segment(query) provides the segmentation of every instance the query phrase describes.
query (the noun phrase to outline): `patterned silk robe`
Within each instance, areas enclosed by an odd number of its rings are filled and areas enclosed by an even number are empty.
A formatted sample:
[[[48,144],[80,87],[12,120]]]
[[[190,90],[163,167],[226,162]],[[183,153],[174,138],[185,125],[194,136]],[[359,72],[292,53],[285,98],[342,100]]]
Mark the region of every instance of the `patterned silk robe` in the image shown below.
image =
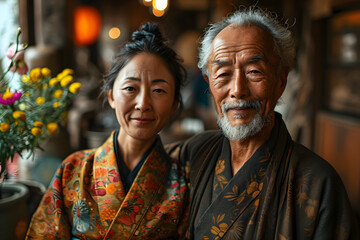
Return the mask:
[[[174,157],[178,157],[189,164],[191,189],[190,194],[191,201],[190,205],[188,239],[247,239],[274,239],[278,240],[295,239],[343,239],[359,239],[356,223],[343,185],[338,175],[328,163],[301,145],[293,143],[280,114],[277,114],[275,126],[268,141],[262,145],[233,177],[231,167],[231,151],[229,142],[220,131],[210,131],[194,137],[181,146],[167,146],[168,150]]]
[[[27,239],[69,239],[73,237],[81,239],[177,239],[183,236],[187,221],[186,213],[188,194],[187,187],[183,172],[176,161],[169,158],[164,150],[160,139],[158,139],[156,145],[145,161],[130,189],[126,195],[119,173],[113,145],[113,133],[103,145],[97,149],[76,152],[65,159],[56,173],[37,210],[34,214],[28,230]]]

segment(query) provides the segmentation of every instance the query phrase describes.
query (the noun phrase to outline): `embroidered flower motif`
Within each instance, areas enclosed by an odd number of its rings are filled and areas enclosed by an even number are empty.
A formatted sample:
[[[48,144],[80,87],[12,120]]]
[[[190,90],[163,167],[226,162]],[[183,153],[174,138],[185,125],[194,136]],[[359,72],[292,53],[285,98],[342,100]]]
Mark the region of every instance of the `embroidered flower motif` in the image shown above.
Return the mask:
[[[221,215],[218,215],[215,219],[215,216],[213,216],[213,225],[210,230],[212,234],[213,234],[217,237],[214,239],[219,239],[224,236],[224,235],[228,228],[228,224],[224,222],[223,222],[225,215],[225,214]]]
[[[72,209],[73,213],[73,223],[72,234],[75,235],[79,233],[86,233],[90,228],[90,211],[89,207],[85,201],[82,200],[78,200],[74,205]]]

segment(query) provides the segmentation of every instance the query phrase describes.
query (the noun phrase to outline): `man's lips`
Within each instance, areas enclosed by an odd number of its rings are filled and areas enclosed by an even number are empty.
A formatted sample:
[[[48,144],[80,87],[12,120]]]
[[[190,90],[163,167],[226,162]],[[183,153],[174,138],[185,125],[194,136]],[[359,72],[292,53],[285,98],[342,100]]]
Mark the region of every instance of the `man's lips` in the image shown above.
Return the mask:
[[[248,107],[233,107],[235,108],[231,108],[226,111],[233,111],[231,112],[242,114],[240,113],[248,112],[250,110],[255,110],[254,108]]]

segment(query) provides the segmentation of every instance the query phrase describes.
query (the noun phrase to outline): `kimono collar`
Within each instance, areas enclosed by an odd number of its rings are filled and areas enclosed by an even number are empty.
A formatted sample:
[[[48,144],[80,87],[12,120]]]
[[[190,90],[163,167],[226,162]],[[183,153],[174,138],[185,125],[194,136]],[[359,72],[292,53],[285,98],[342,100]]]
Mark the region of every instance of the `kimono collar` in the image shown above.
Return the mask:
[[[138,173],[140,169],[143,165],[146,159],[149,155],[155,146],[158,140],[160,140],[159,136],[158,135],[153,143],[141,158],[133,170],[130,171],[127,167],[125,163],[122,158],[118,148],[118,140],[119,130],[117,130],[113,136],[113,145],[116,158],[121,178],[126,193],[128,192]]]

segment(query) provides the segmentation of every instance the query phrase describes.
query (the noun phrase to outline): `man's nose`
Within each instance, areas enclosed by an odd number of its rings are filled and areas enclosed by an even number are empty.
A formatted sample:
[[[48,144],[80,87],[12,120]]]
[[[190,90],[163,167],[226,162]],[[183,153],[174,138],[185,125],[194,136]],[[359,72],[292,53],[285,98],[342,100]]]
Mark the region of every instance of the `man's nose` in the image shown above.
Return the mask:
[[[142,90],[144,91],[140,91],[139,95],[136,98],[136,102],[135,109],[140,111],[143,112],[150,110],[151,110],[151,102],[150,93],[149,95],[148,91]]]
[[[238,71],[234,74],[233,83],[230,91],[231,97],[231,98],[242,99],[248,96],[250,91],[249,90],[248,85],[248,81],[245,75],[242,71]]]

